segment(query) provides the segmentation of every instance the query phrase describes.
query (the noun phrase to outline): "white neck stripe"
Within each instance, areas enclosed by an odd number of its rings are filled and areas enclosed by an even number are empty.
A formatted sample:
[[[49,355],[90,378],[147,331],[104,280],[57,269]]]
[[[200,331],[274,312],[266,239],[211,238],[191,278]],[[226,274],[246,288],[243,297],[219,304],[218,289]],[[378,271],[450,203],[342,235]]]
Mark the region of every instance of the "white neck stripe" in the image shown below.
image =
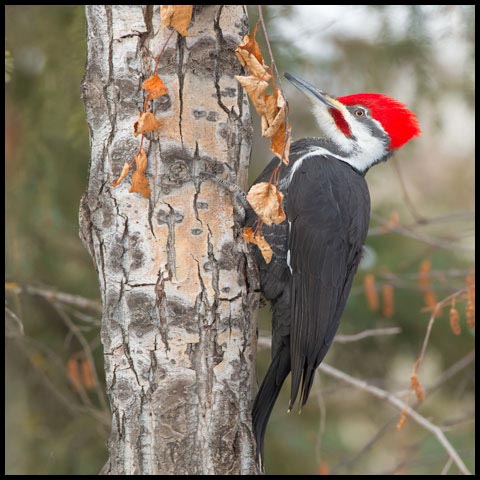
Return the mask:
[[[348,159],[339,155],[333,153],[327,149],[322,147],[315,147],[298,159],[296,161],[293,165],[289,173],[280,183],[280,188],[288,187],[293,177],[296,172],[301,166],[304,160],[313,156],[331,156],[352,166],[355,167]]]

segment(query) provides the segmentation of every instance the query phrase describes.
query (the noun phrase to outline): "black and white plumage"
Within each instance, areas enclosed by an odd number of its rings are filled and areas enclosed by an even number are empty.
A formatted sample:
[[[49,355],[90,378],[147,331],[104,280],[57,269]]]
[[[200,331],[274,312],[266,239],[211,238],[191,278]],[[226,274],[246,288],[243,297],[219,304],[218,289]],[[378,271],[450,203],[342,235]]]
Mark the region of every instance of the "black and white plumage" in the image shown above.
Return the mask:
[[[268,265],[258,249],[254,246],[263,296],[272,303],[272,361],[255,399],[252,415],[259,459],[263,459],[265,430],[274,405],[285,379],[292,373],[289,411],[299,396],[300,409],[308,399],[316,369],[325,356],[335,336],[360,260],[368,229],[370,213],[370,197],[364,175],[371,166],[388,158],[393,152],[392,144],[397,148],[420,132],[415,116],[400,103],[383,95],[363,94],[344,97],[344,103],[327,95],[295,76],[286,73],[287,78],[310,98],[317,121],[325,134],[325,138],[306,138],[293,143],[290,150],[289,165],[280,167],[278,186],[284,195],[284,208],[287,219],[279,225],[262,225],[262,233],[274,252]],[[275,157],[253,183],[268,182],[279,160]],[[246,218],[246,226],[252,227],[257,219],[255,212],[249,208]],[[411,130],[396,132],[390,125],[396,126],[400,123]],[[391,118],[380,107],[387,106],[397,117]]]
[[[335,335],[361,255],[368,228],[370,208],[369,192],[364,177],[350,166],[326,154],[312,154],[314,147],[325,148],[323,139],[304,139],[292,144],[289,167],[282,165],[279,174],[287,220],[279,225],[263,226],[262,233],[273,249],[272,261],[267,265],[257,248],[256,259],[259,267],[261,287],[264,295],[272,304],[272,363],[258,394],[253,411],[253,419],[261,456],[263,456],[263,437],[271,410],[285,378],[292,371],[290,406],[294,403],[301,385],[301,405],[305,404],[312,384],[315,371],[327,352]],[[278,164],[278,159],[273,159],[254,183],[268,181],[273,170]],[[257,215],[250,209],[247,214],[247,225],[253,225]],[[293,168],[295,173],[289,178]]]

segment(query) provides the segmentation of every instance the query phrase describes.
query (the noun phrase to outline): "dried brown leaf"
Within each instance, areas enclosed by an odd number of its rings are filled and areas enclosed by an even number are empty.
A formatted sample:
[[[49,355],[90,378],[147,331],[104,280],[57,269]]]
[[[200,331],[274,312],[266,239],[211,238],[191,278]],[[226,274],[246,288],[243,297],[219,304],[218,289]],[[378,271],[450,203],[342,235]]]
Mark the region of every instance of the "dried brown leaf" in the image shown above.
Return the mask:
[[[159,128],[162,122],[157,119],[151,112],[140,112],[137,120],[134,124],[134,136],[138,136],[140,134],[144,134],[149,133]]]
[[[150,197],[151,190],[149,186],[148,180],[145,175],[148,160],[145,152],[143,147],[140,152],[136,154],[135,158],[136,168],[132,175],[132,180],[131,187],[129,191],[131,193],[139,193],[146,198]]]
[[[264,63],[259,47],[255,39],[251,35],[247,34],[242,41],[236,48],[235,52],[241,64],[248,69],[249,74],[267,82],[272,78],[268,71],[268,67]]]
[[[193,10],[193,5],[161,5],[160,10],[161,18],[161,22],[163,27],[173,27],[177,32],[183,36],[188,36],[188,32],[187,29],[190,24],[192,16]]]
[[[277,88],[275,88],[274,93],[270,95],[265,95],[265,100],[266,108],[264,116],[262,118],[262,136],[269,138],[272,137],[285,122],[286,116],[286,102],[281,91]]]
[[[283,195],[276,186],[267,182],[262,182],[252,186],[246,197],[253,209],[262,222],[270,226],[272,223],[279,224],[286,220],[286,216],[282,207]]]
[[[262,236],[260,232],[255,232],[249,227],[245,227],[243,235],[242,233],[242,238],[249,243],[257,245],[260,250],[263,257],[266,263],[269,264],[272,258],[273,252],[270,246],[263,236]]]
[[[289,164],[289,153],[290,149],[291,139],[290,129],[287,130],[285,122],[271,139],[270,150],[281,159],[284,164],[287,165]]]
[[[160,77],[156,74],[145,80],[142,84],[142,88],[147,92],[149,99],[155,99],[160,97],[168,93],[168,89]]]
[[[247,34],[243,39],[241,43],[237,46],[236,53],[241,63],[245,66],[243,62],[243,58],[237,50],[244,50],[251,55],[252,55],[257,59],[259,63],[264,64],[264,61],[258,44],[255,39],[258,26],[258,22],[254,29],[253,35]]]
[[[235,77],[246,91],[259,115],[263,116],[266,110],[265,96],[265,92],[269,85],[267,81],[258,78],[254,76],[235,76]]]
[[[160,11],[161,21],[162,27],[168,27],[171,25],[171,21],[173,17],[174,11],[174,5],[161,5],[160,7]]]
[[[111,185],[114,187],[118,186],[124,179],[128,174],[130,169],[130,163],[126,162],[125,162],[121,173],[119,177],[113,181],[112,181]]]

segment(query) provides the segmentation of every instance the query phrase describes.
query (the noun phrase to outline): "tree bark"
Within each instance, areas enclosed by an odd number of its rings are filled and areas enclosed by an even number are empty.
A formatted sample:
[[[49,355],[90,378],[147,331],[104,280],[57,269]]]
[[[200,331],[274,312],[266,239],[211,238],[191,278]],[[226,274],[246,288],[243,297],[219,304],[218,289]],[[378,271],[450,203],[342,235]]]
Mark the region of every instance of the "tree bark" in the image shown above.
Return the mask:
[[[237,183],[245,191],[252,136],[248,103],[234,76],[243,72],[233,52],[249,27],[244,6],[195,5],[188,38],[174,32],[159,63],[159,74],[169,88],[169,96],[154,100],[153,112],[163,123],[159,130],[145,137],[143,145],[148,155],[147,177],[152,191],[149,200],[129,190],[130,176],[115,189],[110,184],[139,149],[139,138],[133,137],[133,125],[145,101],[141,83],[153,73],[155,59],[171,32],[160,24],[159,6],[119,6],[97,5],[86,6],[88,53],[83,93],[90,133],[91,158],[87,191],[82,199],[80,211],[80,235],[92,257],[98,273],[103,309],[101,336],[104,349],[106,383],[112,410],[112,429],[109,441],[109,458],[101,474],[259,474],[255,461],[250,411],[255,387],[256,311],[258,304],[258,281],[256,268],[241,237],[241,225],[236,221],[229,192],[198,174],[205,171]]]

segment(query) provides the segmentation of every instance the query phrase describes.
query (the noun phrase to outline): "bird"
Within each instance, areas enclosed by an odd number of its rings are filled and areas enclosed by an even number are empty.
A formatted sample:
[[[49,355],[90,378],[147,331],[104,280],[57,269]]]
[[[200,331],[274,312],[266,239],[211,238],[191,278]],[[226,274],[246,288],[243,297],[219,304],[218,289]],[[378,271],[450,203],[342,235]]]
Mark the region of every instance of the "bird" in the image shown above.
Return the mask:
[[[322,136],[303,138],[291,144],[288,166],[282,163],[278,171],[278,187],[282,194],[286,218],[282,223],[262,226],[262,234],[274,253],[267,264],[259,249],[254,245],[254,256],[258,266],[262,295],[271,303],[272,323],[271,363],[255,398],[252,410],[252,420],[257,449],[257,460],[263,468],[265,430],[270,416],[285,379],[291,374],[289,412],[299,396],[300,411],[307,401],[317,368],[324,358],[334,339],[360,261],[368,230],[370,215],[370,197],[365,175],[372,166],[385,161],[409,141],[421,133],[417,116],[401,102],[387,95],[378,93],[360,93],[337,97],[331,96],[294,74],[284,73],[285,78],[308,98]],[[275,157],[253,183],[269,182],[279,162]],[[255,228],[259,221],[253,208],[246,210],[245,225]]]

